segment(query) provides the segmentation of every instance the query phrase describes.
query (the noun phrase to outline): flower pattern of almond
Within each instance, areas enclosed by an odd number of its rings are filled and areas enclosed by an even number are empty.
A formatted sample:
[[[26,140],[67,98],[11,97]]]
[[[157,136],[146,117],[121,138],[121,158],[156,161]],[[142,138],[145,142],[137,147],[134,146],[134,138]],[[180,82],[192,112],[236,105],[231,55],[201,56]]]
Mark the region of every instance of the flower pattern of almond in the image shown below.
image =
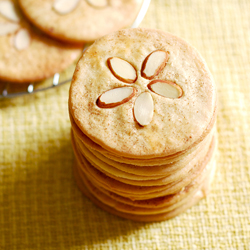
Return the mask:
[[[164,68],[169,58],[169,53],[162,50],[156,50],[149,54],[145,59],[142,65],[141,70],[141,76],[147,80],[151,80],[147,85],[147,90],[139,94],[135,101],[133,110],[135,119],[141,126],[145,126],[149,124],[153,118],[154,108],[153,98],[152,97],[150,91],[167,98],[180,98],[183,94],[182,88],[178,85],[172,81],[164,80],[157,79],[153,80]],[[99,96],[96,103],[101,108],[113,108],[123,104],[131,100],[131,98],[135,95],[137,91],[136,84],[133,86],[128,86],[115,88],[110,90],[106,91]],[[138,77],[135,68],[127,61],[117,57],[111,57],[107,59],[107,63],[110,70],[115,77],[126,84],[131,85],[135,83]]]

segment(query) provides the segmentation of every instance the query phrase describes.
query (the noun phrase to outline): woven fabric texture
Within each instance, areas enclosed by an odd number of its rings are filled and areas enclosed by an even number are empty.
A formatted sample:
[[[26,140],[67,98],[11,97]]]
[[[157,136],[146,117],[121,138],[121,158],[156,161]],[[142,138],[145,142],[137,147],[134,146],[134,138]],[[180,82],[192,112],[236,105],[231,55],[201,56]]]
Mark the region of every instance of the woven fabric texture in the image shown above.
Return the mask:
[[[186,249],[250,249],[250,79],[250,0],[152,0],[148,13],[140,26],[160,29],[172,33],[185,39],[198,49],[206,60],[218,86],[219,102],[219,109],[217,126],[219,143],[217,157],[217,170],[209,197],[179,216],[171,220],[157,223],[140,223],[122,219],[104,212],[83,196],[77,188],[72,175],[73,153],[70,141],[70,125],[67,106],[69,83],[61,87],[33,95],[0,101],[0,249],[69,249],[73,250],[82,249]]]

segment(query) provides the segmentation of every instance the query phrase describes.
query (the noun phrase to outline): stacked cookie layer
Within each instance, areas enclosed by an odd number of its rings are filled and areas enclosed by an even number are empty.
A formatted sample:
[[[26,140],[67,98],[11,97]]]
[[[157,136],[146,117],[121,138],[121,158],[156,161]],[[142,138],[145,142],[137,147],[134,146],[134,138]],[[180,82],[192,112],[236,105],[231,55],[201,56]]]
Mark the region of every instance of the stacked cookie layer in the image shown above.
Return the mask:
[[[170,34],[155,30],[143,29],[129,29],[116,32],[102,38],[94,43],[84,54],[78,63],[71,85],[69,100],[69,110],[72,127],[72,143],[76,159],[74,171],[78,186],[92,201],[104,209],[125,218],[142,221],[156,221],[168,219],[184,211],[202,198],[206,196],[214,171],[215,165],[212,160],[216,143],[215,132],[216,110],[216,90],[213,80],[205,63],[197,51],[181,39]]]

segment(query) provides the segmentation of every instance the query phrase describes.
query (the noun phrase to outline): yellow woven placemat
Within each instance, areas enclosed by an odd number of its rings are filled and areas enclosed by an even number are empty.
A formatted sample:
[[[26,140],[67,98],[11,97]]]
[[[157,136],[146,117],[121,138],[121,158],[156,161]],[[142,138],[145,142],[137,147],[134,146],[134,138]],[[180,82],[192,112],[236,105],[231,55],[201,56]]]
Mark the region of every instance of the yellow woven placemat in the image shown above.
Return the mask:
[[[62,87],[33,95],[0,102],[0,249],[134,249],[249,249],[250,239],[250,46],[250,0],[152,0],[150,8],[141,26],[160,29],[171,32],[186,39],[198,49],[205,58],[218,86],[219,100],[218,128],[219,144],[217,159],[217,171],[210,196],[178,217],[168,221],[157,223],[138,223],[116,217],[105,212],[96,207],[78,191],[73,179],[72,172],[73,155],[70,140],[70,123],[68,117],[67,104],[69,83]]]

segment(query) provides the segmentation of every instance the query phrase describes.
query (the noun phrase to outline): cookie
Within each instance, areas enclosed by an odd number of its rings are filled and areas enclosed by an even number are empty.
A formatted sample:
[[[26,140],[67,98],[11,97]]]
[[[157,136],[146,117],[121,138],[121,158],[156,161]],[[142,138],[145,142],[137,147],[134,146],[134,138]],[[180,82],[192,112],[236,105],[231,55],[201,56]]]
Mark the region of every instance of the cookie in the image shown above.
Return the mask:
[[[198,52],[185,41],[171,34],[156,30],[138,28],[117,31],[98,40],[85,51],[78,63],[71,83],[69,95],[69,115],[72,127],[71,139],[76,161],[74,168],[75,177],[81,191],[96,204],[102,208],[112,213],[125,218],[141,221],[157,221],[171,218],[181,213],[207,195],[215,168],[214,159],[216,144],[216,121],[217,107],[216,86],[204,60]]]
[[[146,159],[170,156],[189,149],[204,139],[211,129],[215,121],[216,107],[216,88],[211,75],[204,61],[198,52],[184,41],[168,33],[160,32],[156,30],[134,29],[126,29],[106,36],[94,43],[83,55],[77,65],[71,86],[69,102],[70,112],[76,124],[85,135],[101,147],[113,154],[130,158]],[[152,81],[142,76],[142,66],[146,61],[150,53],[163,50],[168,54],[168,60],[160,71],[155,70],[157,74]],[[112,108],[102,108],[97,102],[101,96],[109,91],[118,90],[124,91],[129,88],[135,91],[134,95],[128,100],[123,99],[122,103],[116,102],[117,106]],[[148,85],[157,79],[174,83],[180,87],[183,93],[180,98],[168,98],[149,89]],[[135,83],[129,83],[116,77],[108,63],[108,59],[113,57],[121,60],[136,77]],[[150,117],[150,122],[145,126],[141,126],[135,115],[137,109]],[[138,98],[142,99],[145,94],[149,98],[140,106],[136,105]],[[142,106],[150,108],[140,110]],[[165,83],[167,87],[171,84]],[[161,63],[160,58],[156,58]]]
[[[57,39],[68,42],[75,43],[91,42],[107,34],[115,31],[119,29],[127,27],[131,25],[137,16],[142,5],[143,0],[73,0],[69,1],[61,0],[19,0],[19,3],[24,13],[31,22],[40,29],[49,35]]]
[[[75,61],[80,55],[82,51],[81,47],[70,46],[53,40],[45,36],[31,26],[23,17],[19,9],[16,1],[6,0],[0,0],[0,79],[9,82],[21,83],[37,81],[50,77],[56,73],[62,71]]]

